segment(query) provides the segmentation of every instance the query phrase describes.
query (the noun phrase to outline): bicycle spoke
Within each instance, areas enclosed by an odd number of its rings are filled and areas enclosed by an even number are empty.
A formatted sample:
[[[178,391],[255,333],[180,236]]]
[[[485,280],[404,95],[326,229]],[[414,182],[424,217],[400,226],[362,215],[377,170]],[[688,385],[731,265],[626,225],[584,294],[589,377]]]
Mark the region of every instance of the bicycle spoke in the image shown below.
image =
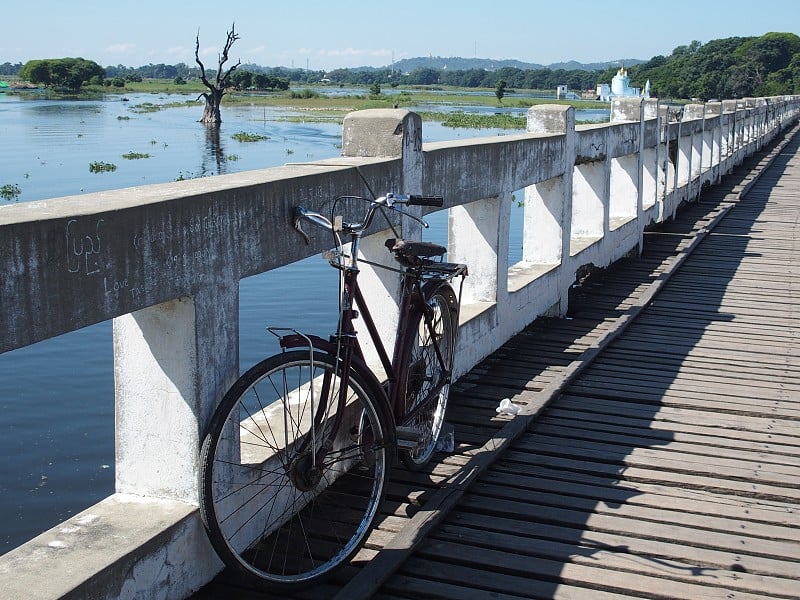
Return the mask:
[[[246,374],[224,402],[204,446],[203,515],[214,547],[227,564],[249,578],[273,584],[308,582],[325,575],[356,551],[373,523],[382,497],[387,470],[388,450],[382,440],[387,424],[359,376],[351,372],[346,390],[335,368],[335,361],[323,354],[310,361],[308,351],[297,351],[264,361],[263,365]],[[343,393],[344,406],[338,404],[340,389]]]
[[[418,436],[416,448],[400,454],[404,464],[411,469],[418,469],[425,465],[433,455],[444,418],[449,390],[448,378],[450,374],[455,338],[455,326],[450,306],[457,301],[450,287],[443,286],[428,301],[430,312],[421,316],[412,343],[405,389],[406,401],[402,425],[414,429]]]

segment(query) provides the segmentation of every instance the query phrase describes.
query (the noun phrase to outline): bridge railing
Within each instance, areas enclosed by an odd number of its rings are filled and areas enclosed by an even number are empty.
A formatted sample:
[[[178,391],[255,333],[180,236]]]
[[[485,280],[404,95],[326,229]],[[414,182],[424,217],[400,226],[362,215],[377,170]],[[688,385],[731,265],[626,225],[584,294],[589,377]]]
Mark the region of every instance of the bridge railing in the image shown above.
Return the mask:
[[[565,314],[569,289],[583,266],[603,267],[641,247],[644,228],[665,220],[799,117],[800,96],[689,105],[677,113],[653,100],[614,99],[609,124],[576,126],[574,109],[556,104],[530,108],[526,134],[423,144],[421,117],[402,109],[352,112],[344,120],[342,157],[318,162],[8,206],[0,209],[0,295],[0,353],[112,318],[116,417],[116,494],[0,558],[0,586],[12,597],[179,598],[207,582],[221,567],[206,540],[198,514],[198,447],[212,410],[239,373],[239,283],[242,278],[286,265],[326,249],[321,241],[300,245],[289,225],[293,207],[300,204],[315,209],[339,194],[365,193],[364,180],[375,190],[444,195],[448,213],[449,261],[469,263],[470,275],[466,282],[456,373],[461,375],[538,316]],[[396,325],[397,278],[379,269],[366,269],[367,298],[382,303],[382,335],[388,342]],[[512,203],[524,201],[521,260],[509,265],[509,234]],[[387,261],[383,241],[390,233],[375,230],[360,249],[373,262]],[[420,232],[402,222],[407,237]]]

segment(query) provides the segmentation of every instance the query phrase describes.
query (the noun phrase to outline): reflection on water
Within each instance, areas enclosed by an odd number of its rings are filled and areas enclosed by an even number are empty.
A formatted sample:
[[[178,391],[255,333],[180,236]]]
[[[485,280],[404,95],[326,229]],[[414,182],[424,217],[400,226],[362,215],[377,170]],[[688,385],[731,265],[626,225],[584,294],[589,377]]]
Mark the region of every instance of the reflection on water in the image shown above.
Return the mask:
[[[203,124],[205,131],[206,150],[203,154],[203,158],[199,175],[204,176],[222,174],[226,172],[225,165],[226,163],[224,150],[221,139],[219,124]],[[208,166],[213,163],[212,167]]]

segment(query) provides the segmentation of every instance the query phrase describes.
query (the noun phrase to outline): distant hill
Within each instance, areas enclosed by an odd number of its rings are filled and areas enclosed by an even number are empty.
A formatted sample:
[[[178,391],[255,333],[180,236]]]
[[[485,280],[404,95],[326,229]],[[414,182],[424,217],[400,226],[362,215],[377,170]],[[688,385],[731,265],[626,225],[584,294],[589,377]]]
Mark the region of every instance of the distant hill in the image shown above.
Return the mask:
[[[800,36],[790,32],[770,32],[758,37],[732,37],[713,40],[704,44],[698,41],[675,48],[670,56],[656,56],[644,63],[635,65],[628,71],[633,86],[642,87],[650,80],[652,93],[661,98],[698,98],[704,100],[767,96],[777,96],[800,93]],[[613,73],[608,72],[601,75],[607,82]]]
[[[510,59],[495,59],[429,56],[405,59],[396,62],[393,66],[395,70],[405,73],[412,72],[417,69],[423,68],[455,70],[468,70],[475,69],[492,71],[504,68],[515,68],[523,70],[536,70],[540,69],[600,71],[610,68],[618,68],[622,64],[627,66],[639,64],[646,61],[638,59],[623,59],[612,61],[586,64],[575,61],[562,62],[545,65]]]
[[[643,63],[646,61],[639,59],[627,58],[625,59],[619,59],[605,62],[587,63],[583,63],[572,61],[548,64],[547,68],[554,70],[569,70],[602,71],[610,68],[617,69],[623,65],[627,67]]]

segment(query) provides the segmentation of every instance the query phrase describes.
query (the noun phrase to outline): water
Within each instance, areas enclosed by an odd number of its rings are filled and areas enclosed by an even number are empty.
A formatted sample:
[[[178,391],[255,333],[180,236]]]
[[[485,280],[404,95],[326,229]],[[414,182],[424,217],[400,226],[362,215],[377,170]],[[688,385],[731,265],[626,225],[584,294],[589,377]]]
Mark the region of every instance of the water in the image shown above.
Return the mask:
[[[207,128],[197,122],[203,106],[192,103],[194,96],[131,95],[126,102],[116,94],[100,100],[68,101],[0,94],[0,185],[17,184],[21,190],[19,202],[232,172],[339,156],[342,126],[334,122],[289,122],[290,111],[253,106],[225,107],[218,137],[210,135]],[[4,516],[0,531],[0,554],[5,552],[114,492],[114,389],[110,322],[106,322],[0,355],[0,513]],[[291,325],[326,336],[335,318],[336,273],[317,256],[298,264],[241,281],[240,360],[243,369],[276,350],[275,340],[264,331],[267,325]],[[503,131],[450,129],[428,122],[423,129],[424,141],[507,134]],[[446,242],[445,214],[434,215],[425,239]],[[270,139],[253,143],[238,142],[231,136],[239,131],[266,136]],[[116,172],[90,173],[88,164],[101,161],[117,164]],[[185,103],[192,104],[153,112],[141,112],[143,104]],[[301,302],[286,303],[269,289],[295,290]],[[129,152],[151,154],[151,158],[127,160],[121,156]],[[520,237],[520,219],[512,219],[512,236]],[[315,281],[311,294],[308,281]]]

